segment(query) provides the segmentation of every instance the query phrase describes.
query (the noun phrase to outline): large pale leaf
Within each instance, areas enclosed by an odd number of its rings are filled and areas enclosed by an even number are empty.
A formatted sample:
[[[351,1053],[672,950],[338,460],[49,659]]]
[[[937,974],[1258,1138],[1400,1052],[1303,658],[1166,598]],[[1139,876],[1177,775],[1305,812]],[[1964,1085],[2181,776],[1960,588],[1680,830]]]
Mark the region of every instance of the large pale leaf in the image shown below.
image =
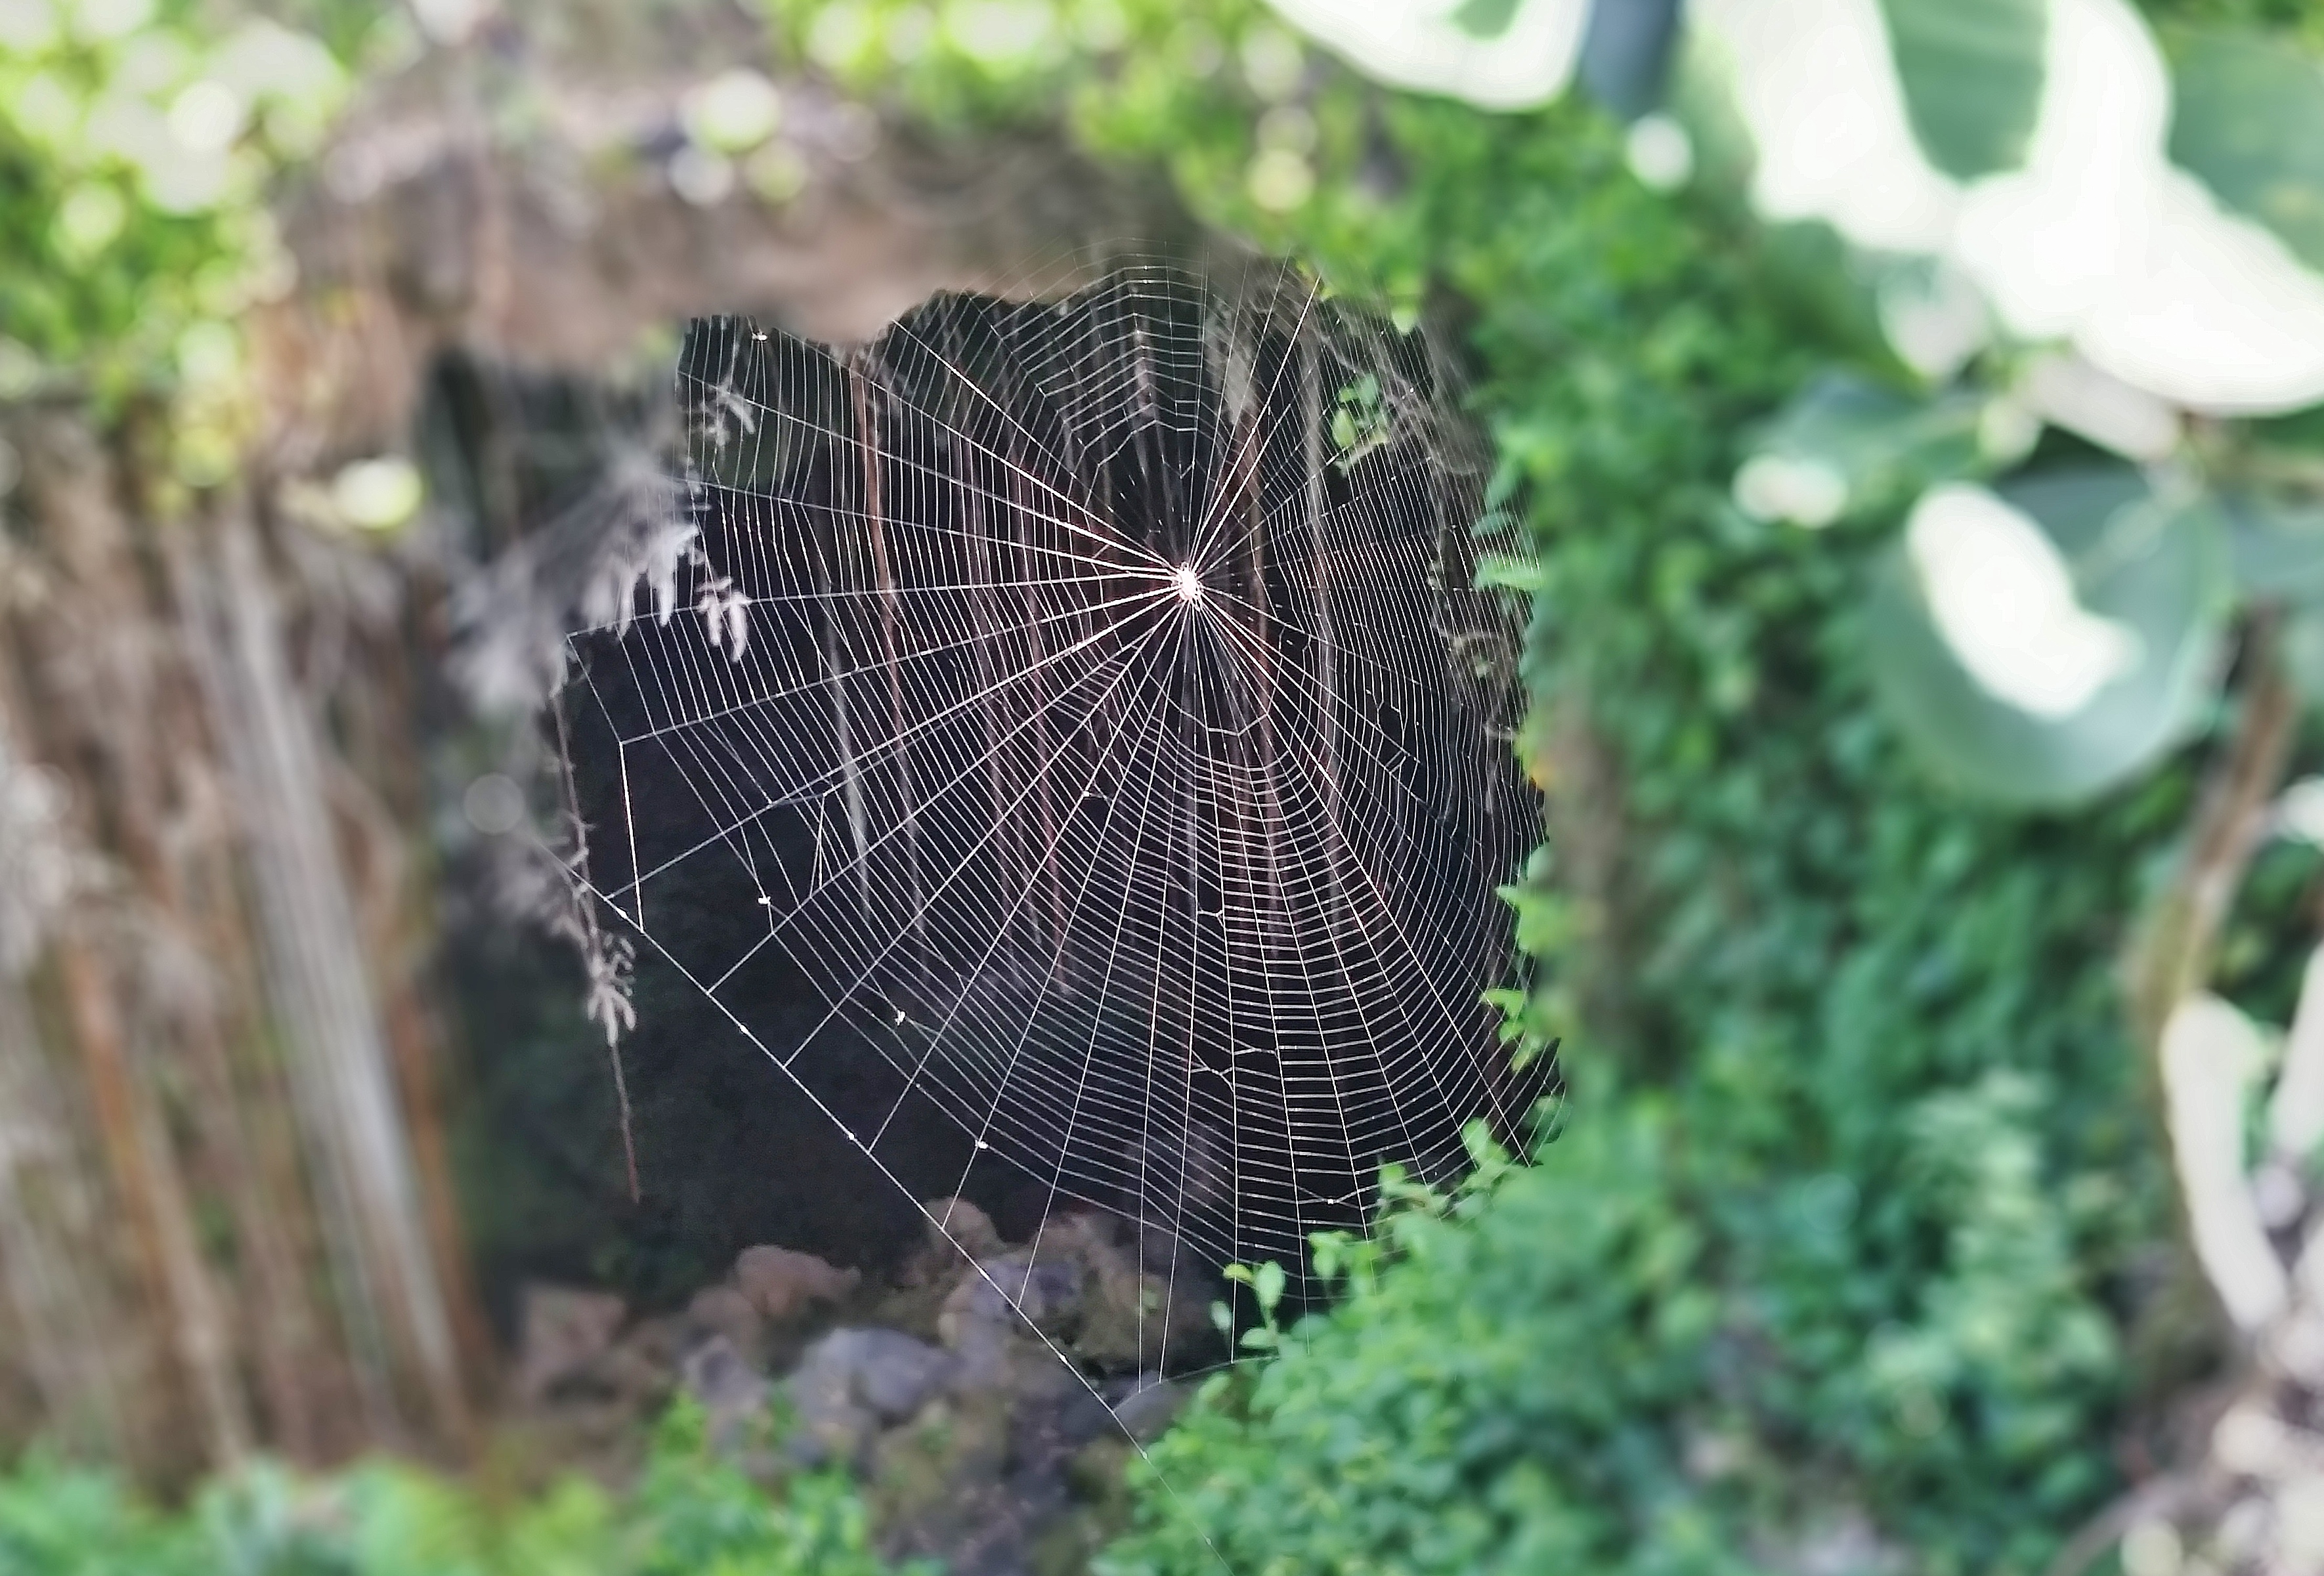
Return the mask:
[[[1878,0],[1691,0],[1687,17],[1727,74],[1737,112],[1752,144],[1751,199],[1762,217],[1776,222],[1824,220],[1854,245],[1879,252],[1914,253],[1940,251],[1953,230],[1960,201],[1959,185],[1932,166],[1913,131]]]
[[[2173,74],[2175,98],[2168,148],[2172,161],[2203,180],[2227,207],[2267,226],[2308,266],[2324,271],[2324,66],[2292,41],[2251,34],[2221,32],[2201,35],[2179,55]]]
[[[2038,527],[2070,576],[2077,617],[2102,622],[2125,642],[2119,669],[2064,714],[2044,714],[2006,698],[1978,676],[1941,623],[1931,579],[1922,561],[1902,543],[1875,577],[1867,635],[1876,683],[1899,726],[1940,775],[1981,795],[2025,805],[2061,804],[2090,797],[2131,778],[2185,736],[2216,683],[2215,658],[2227,598],[2227,572],[2218,521],[2206,503],[2172,505],[2155,495],[2134,469],[2112,467],[2048,475],[2001,489],[2000,500]]]
[[[1932,166],[1961,180],[2015,167],[2023,163],[2038,114],[2043,84],[2048,0],[1880,0],[1913,132]]]

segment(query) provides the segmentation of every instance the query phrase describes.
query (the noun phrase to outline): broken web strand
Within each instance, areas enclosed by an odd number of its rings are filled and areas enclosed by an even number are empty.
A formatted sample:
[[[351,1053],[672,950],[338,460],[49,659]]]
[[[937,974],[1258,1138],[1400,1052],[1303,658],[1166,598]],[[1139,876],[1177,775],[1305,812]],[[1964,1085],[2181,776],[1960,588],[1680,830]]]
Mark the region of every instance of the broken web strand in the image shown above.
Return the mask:
[[[1068,1198],[1127,1213],[1143,1270],[1149,1230],[1167,1244],[1163,1352],[1185,1259],[1293,1263],[1318,1225],[1368,1227],[1367,1174],[1395,1157],[1428,1180],[1458,1165],[1462,1123],[1528,1104],[1522,1088],[1499,1089],[1462,1012],[1480,945],[1506,952],[1507,923],[1490,892],[1530,840],[1524,793],[1484,769],[1496,723],[1480,711],[1415,719],[1472,734],[1467,771],[1425,771],[1394,702],[1425,714],[1429,684],[1450,690],[1443,607],[1466,594],[1467,561],[1445,541],[1475,511],[1423,444],[1347,446],[1336,501],[1325,499],[1323,430],[1349,388],[1397,382],[1323,331],[1313,290],[1268,291],[1255,313],[1164,269],[1132,266],[1058,307],[936,302],[845,359],[731,324],[710,326],[687,376],[710,428],[694,476],[703,534],[684,587],[655,587],[658,614],[609,642],[649,724],[619,734],[619,799],[631,878],[604,899],[902,1188],[878,1147],[905,1099],[928,1093],[974,1138],[1047,1182],[1025,1285],[995,1287],[1020,1314],[1047,1225]],[[748,949],[700,969],[650,927],[645,887],[719,854],[746,871],[767,926]],[[865,1140],[801,1074],[801,1055],[842,1021],[862,1032],[904,1079],[889,1113]],[[825,1010],[787,1052],[767,1044],[721,992],[772,946],[802,961]],[[706,831],[691,843],[641,858],[641,815],[631,751],[664,753]],[[1479,867],[1416,914],[1404,893],[1447,848]],[[1223,1114],[1225,1209],[1194,1183]],[[811,828],[812,858],[798,869],[771,830],[786,811]],[[1072,817],[1111,769],[1114,792],[1094,834]],[[1430,953],[1428,929],[1467,916],[1460,945]],[[609,720],[617,707],[601,690],[584,631],[581,672]],[[895,1034],[918,1009],[936,1021],[915,1048]],[[1311,1191],[1300,1162],[1338,1152]],[[1386,515],[1397,534],[1330,528]],[[893,963],[904,946],[927,953],[917,975]],[[1287,561],[1305,543],[1305,600]],[[1364,1064],[1344,1083],[1341,1041]],[[964,785],[991,781],[981,811]],[[1117,843],[1112,806],[1132,811]]]

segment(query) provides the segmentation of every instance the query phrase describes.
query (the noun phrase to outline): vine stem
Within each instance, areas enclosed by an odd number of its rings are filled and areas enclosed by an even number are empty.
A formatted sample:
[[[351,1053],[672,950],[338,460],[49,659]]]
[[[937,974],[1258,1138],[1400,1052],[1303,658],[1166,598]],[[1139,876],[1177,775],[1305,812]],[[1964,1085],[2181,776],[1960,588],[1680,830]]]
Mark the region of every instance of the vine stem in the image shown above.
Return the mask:
[[[2266,836],[2269,809],[2286,773],[2299,714],[2298,700],[2281,660],[2278,616],[2270,609],[2255,615],[2247,630],[2243,653],[2246,676],[2235,728],[2226,750],[2207,774],[2184,843],[2185,851],[2170,883],[2151,904],[2128,961],[2126,983],[2134,1029],[2150,1060],[2159,1046],[2163,1027],[2179,1002],[2208,983],[2221,933],[2254,856]]]
[[[2281,659],[2279,614],[2264,608],[2247,624],[2242,652],[2243,677],[2234,729],[2205,776],[2172,880],[2150,904],[2125,963],[2124,982],[2131,1023],[2158,1102],[2162,1098],[2160,1059],[2164,1028],[2181,1002],[2209,983],[2220,937],[2254,857],[2267,836],[2270,809],[2287,771],[2300,713],[2299,700]],[[2194,1473],[2172,1470],[2138,1484],[2098,1512],[2052,1557],[2044,1576],[2081,1576],[2136,1523],[2151,1516],[2167,1516],[2187,1506],[2197,1495]],[[2172,1143],[2168,1122],[2158,1111],[2157,1123],[2166,1145]]]

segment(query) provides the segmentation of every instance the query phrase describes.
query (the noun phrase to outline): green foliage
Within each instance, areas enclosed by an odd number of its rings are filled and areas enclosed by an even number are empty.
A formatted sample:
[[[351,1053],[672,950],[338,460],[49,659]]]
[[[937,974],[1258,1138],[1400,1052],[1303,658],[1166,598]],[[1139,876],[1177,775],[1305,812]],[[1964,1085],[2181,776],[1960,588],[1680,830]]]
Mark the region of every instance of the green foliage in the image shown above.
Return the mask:
[[[708,1448],[700,1408],[680,1402],[663,1420],[641,1481],[621,1497],[581,1479],[564,1479],[537,1497],[501,1505],[453,1480],[410,1465],[376,1461],[321,1480],[262,1463],[208,1486],[184,1514],[161,1516],[130,1499],[110,1476],[35,1456],[0,1479],[0,1576],[932,1576],[927,1566],[890,1567],[872,1551],[864,1506],[844,1474],[796,1475],[777,1493],[765,1489]]]
[[[37,1454],[0,1479],[0,1572],[7,1576],[108,1576],[134,1571],[168,1576],[185,1570],[183,1531],[157,1519],[126,1496],[116,1479],[108,1475],[69,1468]]]
[[[1347,1295],[1334,1313],[1293,1328],[1277,1361],[1213,1381],[1200,1410],[1154,1449],[1151,1470],[1176,1491],[1149,1498],[1146,1527],[1099,1565],[1110,1576],[1209,1569],[1197,1526],[1233,1568],[1280,1571],[1743,1571],[1782,1563],[1781,1533],[1834,1509],[1833,1481],[1775,1470],[1783,1459],[1857,1462],[1889,1493],[1936,1513],[1993,1489],[2002,1463],[2024,1477],[2006,1511],[2033,1520],[2089,1492],[2090,1463],[2075,1432],[2110,1384],[2115,1353],[2106,1324],[2074,1296],[2071,1246],[2044,1201],[2033,1129],[2042,1103],[2031,1084],[2006,1073],[1923,1104],[1908,1124],[1908,1166],[1952,1219],[1951,1265],[1878,1330],[1856,1366],[1799,1361],[1843,1330],[1820,1326],[1840,1310],[1809,1293],[1816,1279],[1857,1272],[1862,1212],[1853,1186],[1837,1173],[1791,1180],[1770,1199],[1769,1223],[1738,1237],[1723,1229],[1722,1192],[1765,1186],[1736,1148],[1704,1138],[1700,1112],[1661,1094],[1591,1099],[1551,1161],[1446,1211],[1397,1212],[1379,1242],[1342,1256]],[[2004,1568],[2039,1557],[2042,1543],[1996,1516],[1973,1563]],[[1761,1269],[1753,1306],[1721,1301],[1721,1261],[1740,1254]],[[1962,1563],[1941,1542],[1923,1551],[1931,1569]]]
[[[1764,1148],[1721,1136],[1736,1088],[1618,1092],[1590,1079],[1571,1131],[1543,1163],[1447,1210],[1397,1212],[1379,1240],[1329,1245],[1346,1287],[1340,1305],[1285,1332],[1278,1358],[1212,1380],[1190,1417],[1152,1449],[1142,1528],[1098,1563],[1105,1576],[1153,1576],[1229,1567],[1272,1572],[1629,1571],[1702,1572],[1778,1568],[1853,1504],[1869,1507],[1929,1570],[2033,1569],[2103,1478],[2087,1433],[2117,1383],[2112,1329],[2082,1294],[2072,1232],[2048,1194],[2038,1129],[2050,1107],[2029,1080],[2000,1072],[1965,1090],[1925,1099],[1903,1123],[1904,1195],[1868,1202],[1843,1172],[1771,1174]],[[1889,1232],[1940,1231],[1935,1275],[1907,1286]]]
[[[90,397],[107,409],[135,394],[160,393],[179,400],[178,469],[193,482],[217,481],[232,464],[244,415],[236,398],[245,352],[237,321],[253,305],[281,296],[293,281],[292,266],[263,202],[277,168],[316,149],[347,88],[344,67],[318,41],[255,17],[229,28],[188,0],[23,0],[0,11],[0,238],[8,263],[0,272],[0,401],[49,390]]]
[[[1148,1498],[1148,1529],[1107,1553],[1096,1568],[1111,1576],[1215,1569],[1205,1538],[1231,1569],[1274,1572],[1527,1571],[1705,1565],[1702,1517],[1683,1511],[1674,1410],[1702,1387],[1716,1303],[1702,1282],[1704,1235],[1673,1211],[1652,1153],[1672,1137],[1667,1111],[1642,1101],[1587,1115],[1558,1151],[1558,1165],[1514,1176],[1473,1214],[1407,1208],[1387,1223],[1396,1261],[1382,1268],[1375,1243],[1343,1258],[1347,1295],[1333,1314],[1295,1325],[1278,1359],[1211,1381],[1196,1411],[1152,1449],[1152,1469],[1176,1493]],[[1675,1514],[1634,1528],[1631,1513],[1660,1503]]]
[[[2154,314],[2094,296],[2089,317],[2024,328],[2024,259],[2005,263],[1968,235],[1938,226],[1917,243],[1932,253],[1904,266],[1871,255],[1852,262],[1876,279],[1884,323],[1896,349],[1830,346],[1855,373],[1828,373],[1797,395],[1737,481],[1737,499],[1754,514],[1818,526],[1849,508],[1892,515],[1899,483],[1945,509],[1945,526],[1914,516],[1909,547],[1877,581],[1870,616],[1890,709],[1941,775],[2004,802],[2080,802],[2155,767],[2220,698],[2217,636],[2241,611],[2317,595],[2307,576],[2320,484],[2313,419],[2237,420],[2240,412],[2285,410],[2318,397],[2314,380],[2242,379],[2233,363],[2270,364],[2275,343],[2304,340],[2289,316],[2244,332],[2209,327],[2176,347],[2145,333]],[[2163,241],[2185,272],[2156,298],[2193,303],[2213,289],[2230,296],[2324,301],[2323,56],[2285,7],[2189,3],[2155,5],[2168,41],[2169,161],[2140,179],[2207,193],[2246,223]],[[2019,162],[2037,114],[2092,114],[2084,134],[2120,152],[2151,131],[2042,95],[2045,0],[1977,0],[1969,5],[1883,0],[1909,117],[1923,152],[1954,176],[1975,176]],[[2024,509],[2026,531],[1974,532],[1958,485],[2030,460],[2001,491]],[[2044,419],[2168,476],[2159,501],[2123,466],[2114,484],[2097,484],[2070,441],[2034,447]],[[2242,243],[2280,260],[2273,286],[2257,284],[2253,263],[2198,283],[2202,255]],[[2094,166],[2052,165],[2128,216],[2146,199],[2109,191]],[[2122,503],[2096,548],[2078,494],[2111,493]],[[2218,584],[2214,563],[2234,557],[2233,585]],[[1920,377],[1904,378],[1896,356],[1909,353]],[[1832,389],[1852,391],[1847,409],[1834,410]],[[1948,617],[1945,557],[1956,569]]]
[[[1769,460],[1794,468],[1791,479],[1775,474],[1774,505],[1756,512],[1818,529],[1847,512],[1890,517],[1933,479],[1977,473],[1987,457],[1983,436],[1993,404],[1966,391],[1932,401],[1918,400],[1851,373],[1835,372],[1818,377],[1765,429],[1741,475],[1745,479],[1761,474]],[[1803,485],[1796,472],[1803,466],[1810,471]],[[1786,479],[1794,498],[1782,497]]]

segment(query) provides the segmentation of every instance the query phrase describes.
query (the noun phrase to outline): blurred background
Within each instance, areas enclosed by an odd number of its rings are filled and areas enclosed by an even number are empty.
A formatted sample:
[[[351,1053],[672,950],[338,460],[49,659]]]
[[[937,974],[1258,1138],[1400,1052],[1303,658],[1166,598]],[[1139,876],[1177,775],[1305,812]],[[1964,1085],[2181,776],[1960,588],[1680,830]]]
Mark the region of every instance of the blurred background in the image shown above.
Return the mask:
[[[2307,0],[109,0],[0,1],[0,1576],[96,1572],[2324,1572],[2324,986],[2310,987],[2324,888],[2324,8]],[[560,638],[668,485],[671,369],[689,316],[746,312],[816,339],[856,342],[936,290],[993,284],[1109,243],[1239,238],[1443,340],[1494,457],[1486,527],[1522,523],[1533,552],[1496,570],[1532,601],[1521,757],[1546,805],[1543,846],[1508,889],[1526,985],[1498,995],[1513,1051],[1561,1042],[1566,1099],[1537,1165],[1399,1203],[1323,1309],[1208,1380],[1148,1375],[1113,1428],[1038,1376],[966,1400],[927,1377],[983,1320],[957,1255],[746,1046],[643,994],[572,882],[558,757]],[[954,1235],[997,1253],[1040,1224],[1001,1188]],[[1110,1372],[1095,1288],[1067,1345]],[[1121,1270],[1096,1240],[1074,1248],[1090,1289]]]

